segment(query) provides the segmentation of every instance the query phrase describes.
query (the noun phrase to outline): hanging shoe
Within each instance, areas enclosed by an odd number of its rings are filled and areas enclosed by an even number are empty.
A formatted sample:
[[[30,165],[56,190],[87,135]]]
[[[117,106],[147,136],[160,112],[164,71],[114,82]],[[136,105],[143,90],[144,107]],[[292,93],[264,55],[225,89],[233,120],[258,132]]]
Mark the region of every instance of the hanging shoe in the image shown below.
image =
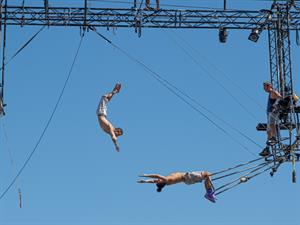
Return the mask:
[[[271,154],[268,146],[264,148],[259,154],[260,156],[265,157],[269,156]]]
[[[214,196],[214,191],[213,191],[210,189],[209,188],[204,196],[205,198],[214,203],[215,203],[217,199],[215,195]]]
[[[204,197],[210,201],[214,203],[216,202],[216,198],[214,194],[212,194],[206,193]]]

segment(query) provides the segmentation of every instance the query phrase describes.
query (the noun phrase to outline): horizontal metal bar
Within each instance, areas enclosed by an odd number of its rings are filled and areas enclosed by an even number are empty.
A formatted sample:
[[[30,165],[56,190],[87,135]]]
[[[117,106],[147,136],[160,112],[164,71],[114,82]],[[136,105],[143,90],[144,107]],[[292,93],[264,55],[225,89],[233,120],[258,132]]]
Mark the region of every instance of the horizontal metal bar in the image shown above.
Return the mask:
[[[38,26],[42,25],[57,26],[78,26],[115,27],[123,28],[136,26],[137,22],[140,27],[151,28],[206,28],[217,29],[221,27],[226,27],[230,29],[252,29],[261,26],[267,30],[266,21],[271,24],[276,19],[277,13],[272,14],[272,19],[268,20],[269,15],[268,10],[255,11],[239,10],[228,10],[224,11],[212,10],[170,10],[148,11],[142,10],[138,11],[130,8],[90,8],[86,9],[82,7],[75,8],[63,7],[48,7],[47,10],[43,7],[31,7],[7,6],[7,18],[6,16],[7,25]],[[292,11],[290,14],[291,21],[289,25],[291,30],[299,29],[300,25],[300,11]],[[4,20],[4,12],[2,15]]]

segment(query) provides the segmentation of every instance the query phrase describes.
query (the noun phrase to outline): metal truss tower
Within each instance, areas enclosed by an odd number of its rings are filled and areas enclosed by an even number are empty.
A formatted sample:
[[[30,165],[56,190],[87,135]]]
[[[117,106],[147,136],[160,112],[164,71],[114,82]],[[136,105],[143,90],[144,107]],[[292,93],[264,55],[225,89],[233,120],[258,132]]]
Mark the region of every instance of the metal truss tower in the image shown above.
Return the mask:
[[[284,151],[284,154],[289,155],[289,159],[293,164],[293,171],[292,178],[293,182],[296,182],[296,174],[295,163],[297,158],[299,161],[299,154],[296,154],[296,150],[299,150],[299,140],[300,136],[299,127],[299,107],[295,106],[293,97],[294,93],[292,70],[291,49],[290,32],[294,18],[290,13],[292,9],[299,11],[300,9],[296,7],[295,2],[293,1],[279,2],[275,1],[272,6],[270,16],[269,22],[267,26],[268,30],[269,44],[270,76],[273,87],[280,92],[283,97],[283,101],[285,108],[280,110],[279,123],[277,127],[277,130],[279,141],[276,145],[272,146],[273,154]],[[278,15],[274,18],[271,18],[274,14]]]

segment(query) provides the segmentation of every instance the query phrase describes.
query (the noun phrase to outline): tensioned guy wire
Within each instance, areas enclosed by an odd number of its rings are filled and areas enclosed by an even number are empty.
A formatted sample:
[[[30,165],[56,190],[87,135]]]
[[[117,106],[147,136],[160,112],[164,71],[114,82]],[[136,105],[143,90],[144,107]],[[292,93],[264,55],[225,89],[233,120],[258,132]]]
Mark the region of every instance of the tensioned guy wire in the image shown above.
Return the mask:
[[[253,155],[256,155],[252,152],[244,145],[227,131],[222,127],[215,122],[214,120],[209,117],[190,102],[186,99],[188,99],[191,101],[194,99],[178,88],[160,75],[156,72],[154,71],[145,64],[139,60],[130,55],[129,53],[118,46],[111,41],[103,35],[98,32],[95,27],[88,27],[92,30],[99,36],[107,42],[126,56],[133,61],[141,66],[147,71],[150,76],[156,80],[176,96],[190,107],[197,112],[217,128],[224,133],[229,137],[236,143],[243,147],[247,152]]]
[[[60,94],[47,122],[44,128],[35,145],[33,149],[20,169],[11,182],[7,187],[2,193],[0,196],[0,200],[3,198],[13,185],[24,170],[28,164],[34,154],[38,148],[38,147],[45,135],[48,128],[51,123],[59,105],[62,99],[63,95],[71,76],[79,51],[81,47],[84,35],[82,35],[80,39],[79,45],[76,51],[74,58],[67,76],[63,86],[60,92]]]

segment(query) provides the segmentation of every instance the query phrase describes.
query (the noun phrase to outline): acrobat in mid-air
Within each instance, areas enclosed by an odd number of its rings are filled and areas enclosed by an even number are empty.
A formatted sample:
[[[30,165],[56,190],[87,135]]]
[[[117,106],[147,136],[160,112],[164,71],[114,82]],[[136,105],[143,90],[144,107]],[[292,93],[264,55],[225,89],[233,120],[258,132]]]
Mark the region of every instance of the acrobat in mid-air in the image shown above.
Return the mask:
[[[214,194],[214,188],[210,177],[210,173],[206,171],[196,171],[192,172],[178,172],[172,173],[166,176],[163,176],[159,174],[143,174],[139,177],[153,178],[145,180],[143,179],[136,181],[139,183],[152,183],[156,184],[157,188],[157,192],[161,192],[163,188],[167,185],[171,185],[183,182],[184,183],[188,185],[189,185],[201,182],[204,180],[205,190],[206,188],[206,194],[203,196],[210,201],[215,203],[216,201],[216,197]]]
[[[119,93],[119,92],[121,88],[121,84],[119,83],[117,83],[114,88],[113,91],[106,94],[102,96],[97,109],[97,113],[98,119],[100,126],[104,131],[110,135],[113,142],[117,151],[121,150],[117,142],[117,137],[122,135],[123,134],[123,130],[120,128],[114,128],[114,127],[107,118],[107,107],[108,103],[112,98],[115,94]]]

